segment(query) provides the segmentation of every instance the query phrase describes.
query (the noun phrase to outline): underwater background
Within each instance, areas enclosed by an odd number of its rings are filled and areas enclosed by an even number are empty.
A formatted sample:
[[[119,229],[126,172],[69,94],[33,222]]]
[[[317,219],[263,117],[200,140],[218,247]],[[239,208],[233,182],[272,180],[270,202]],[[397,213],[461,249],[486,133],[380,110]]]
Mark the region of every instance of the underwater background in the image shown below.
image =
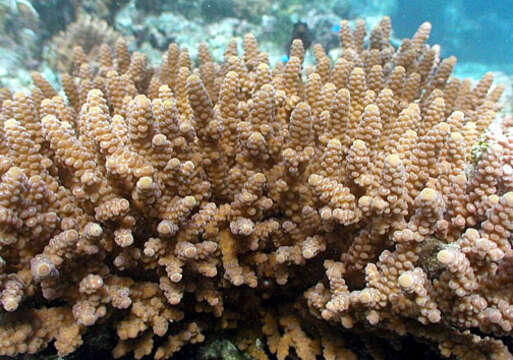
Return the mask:
[[[443,58],[454,54],[458,59],[455,76],[477,79],[490,70],[494,73],[497,82],[505,83],[507,90],[503,100],[510,98],[513,72],[513,6],[510,0],[495,1],[485,0],[478,1],[462,0],[445,1],[375,0],[286,0],[277,2],[269,0],[59,0],[0,0],[0,86],[19,88],[30,84],[30,71],[39,70],[58,87],[58,80],[55,74],[68,68],[71,63],[73,46],[80,45],[90,54],[102,42],[114,43],[118,36],[129,38],[131,50],[136,48],[148,54],[150,62],[154,62],[171,41],[189,48],[192,57],[196,58],[199,42],[206,41],[217,60],[222,58],[223,50],[232,37],[242,38],[247,32],[252,32],[260,42],[262,49],[269,53],[272,65],[279,61],[286,61],[288,48],[293,38],[299,36],[311,50],[311,44],[321,43],[333,58],[337,56],[339,23],[341,19],[365,18],[370,28],[385,15],[391,16],[394,30],[393,37],[398,45],[402,38],[411,36],[423,21],[432,22],[431,44],[440,44]]]

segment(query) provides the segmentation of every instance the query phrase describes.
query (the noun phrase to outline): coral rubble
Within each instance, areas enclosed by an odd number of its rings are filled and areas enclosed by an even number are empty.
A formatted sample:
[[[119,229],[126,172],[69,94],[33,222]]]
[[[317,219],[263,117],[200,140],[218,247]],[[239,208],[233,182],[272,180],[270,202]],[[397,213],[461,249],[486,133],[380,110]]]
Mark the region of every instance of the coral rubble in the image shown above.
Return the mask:
[[[194,66],[187,49],[170,43],[159,68],[151,69],[143,53],[130,53],[122,38],[112,47],[103,44],[94,60],[77,47],[73,72],[62,74],[64,100],[42,75],[33,73],[35,88],[31,94],[1,90],[0,173],[0,304],[3,310],[0,332],[0,354],[10,356],[43,351],[52,341],[60,357],[72,353],[84,343],[82,336],[95,324],[114,328],[119,341],[112,351],[116,358],[132,352],[134,357],[170,358],[187,344],[201,343],[211,333],[230,329],[235,344],[256,359],[296,357],[302,359],[357,359],[345,340],[349,333],[396,339],[407,334],[436,346],[443,356],[465,359],[506,359],[512,356],[500,337],[511,335],[513,323],[512,284],[513,178],[510,171],[513,154],[512,122],[492,125],[503,87],[493,87],[490,73],[475,85],[450,77],[457,58],[440,58],[440,47],[426,44],[432,26],[426,22],[396,50],[390,43],[391,21],[386,17],[368,34],[363,19],[352,30],[346,20],[340,24],[341,55],[333,64],[320,45],[313,46],[317,64],[303,71],[304,49],[300,40],[292,41],[289,61],[272,68],[253,35],[245,36],[243,54],[239,57],[236,42],[228,44],[223,64],[215,63],[206,44],[199,45],[199,66]]]

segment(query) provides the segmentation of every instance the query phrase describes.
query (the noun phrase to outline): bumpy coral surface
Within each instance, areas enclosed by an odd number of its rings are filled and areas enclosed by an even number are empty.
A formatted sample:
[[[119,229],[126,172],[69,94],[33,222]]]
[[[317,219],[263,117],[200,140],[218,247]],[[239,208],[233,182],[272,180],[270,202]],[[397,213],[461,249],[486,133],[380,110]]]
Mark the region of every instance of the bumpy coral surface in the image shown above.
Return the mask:
[[[41,351],[52,342],[61,357],[80,348],[83,336],[93,324],[114,328],[119,341],[112,355],[169,359],[186,344],[203,342],[208,335],[230,328],[236,344],[257,359],[356,359],[344,340],[348,333],[365,334],[371,352],[380,353],[368,336],[392,338],[408,334],[437,348],[443,356],[465,359],[508,359],[513,357],[501,339],[513,332],[513,253],[510,245],[513,228],[513,138],[509,135],[511,122],[493,123],[502,87],[493,87],[490,73],[476,85],[450,77],[456,58],[440,58],[440,47],[425,44],[432,27],[426,22],[396,50],[390,43],[391,21],[386,18],[367,35],[366,23],[360,20],[353,31],[345,20],[341,24],[342,55],[333,64],[319,45],[314,47],[317,65],[303,69],[304,50],[300,41],[293,42],[289,61],[272,69],[253,35],[244,38],[244,52],[239,58],[236,41],[229,44],[222,64],[214,63],[206,46],[200,45],[200,66],[194,67],[187,50],[171,43],[159,69],[149,69],[144,54],[128,52],[125,41],[119,40],[113,49],[103,45],[97,63],[77,55],[73,74],[61,75],[66,100],[39,74],[32,74],[36,87],[31,94],[1,92],[0,185],[0,303],[3,310],[0,332],[0,354],[10,356]]]
[[[87,56],[90,59],[95,59],[99,54],[101,44],[112,46],[119,39],[121,35],[108,25],[106,21],[87,15],[84,13],[80,13],[76,21],[70,24],[63,30],[53,37],[47,47],[44,56],[52,69],[60,71],[67,72],[72,70],[73,59],[79,61]]]

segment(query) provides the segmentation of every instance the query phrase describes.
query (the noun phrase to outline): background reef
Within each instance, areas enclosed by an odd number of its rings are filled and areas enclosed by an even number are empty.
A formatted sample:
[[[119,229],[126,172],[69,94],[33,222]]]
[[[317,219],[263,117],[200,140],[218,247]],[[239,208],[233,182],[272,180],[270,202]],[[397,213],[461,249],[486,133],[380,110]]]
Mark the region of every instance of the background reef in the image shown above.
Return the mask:
[[[194,1],[130,0],[0,0],[0,49],[4,49],[0,65],[0,83],[11,88],[30,85],[29,71],[40,70],[54,85],[58,86],[57,74],[65,58],[71,58],[72,46],[61,43],[63,38],[76,40],[77,31],[83,30],[82,39],[76,43],[89,50],[88,42],[98,44],[100,39],[93,34],[108,26],[108,33],[118,33],[127,38],[131,49],[138,49],[148,54],[150,63],[156,64],[160,51],[165,50],[167,44],[174,41],[190,48],[192,58],[197,59],[196,46],[200,41],[208,44],[216,60],[221,60],[223,51],[231,37],[241,38],[249,31],[259,38],[261,48],[269,54],[272,64],[285,59],[295,26],[299,21],[307,24],[309,36],[314,43],[320,43],[334,59],[338,54],[336,30],[341,19],[365,18],[372,25],[383,16],[392,15],[397,25],[392,36],[396,44],[421,22],[428,21],[435,25],[431,40],[435,43],[444,43],[444,54],[456,54],[460,60],[456,75],[476,80],[489,71],[494,71],[496,77],[506,84],[511,82],[513,51],[510,27],[511,9],[506,0],[490,3],[461,0],[448,2],[349,0],[290,0],[275,2],[264,0],[198,0]],[[507,86],[505,98],[510,98],[511,89]],[[306,62],[312,62],[313,58],[309,53]]]

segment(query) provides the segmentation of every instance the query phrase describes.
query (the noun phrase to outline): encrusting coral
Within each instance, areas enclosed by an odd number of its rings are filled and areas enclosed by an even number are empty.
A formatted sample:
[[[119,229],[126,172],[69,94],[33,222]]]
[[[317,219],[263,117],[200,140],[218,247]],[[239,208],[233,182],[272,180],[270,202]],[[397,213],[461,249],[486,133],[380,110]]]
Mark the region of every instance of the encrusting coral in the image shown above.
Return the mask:
[[[320,45],[315,47],[316,65],[303,70],[304,51],[300,41],[293,41],[290,60],[273,68],[252,35],[245,36],[243,56],[238,57],[236,42],[229,43],[223,64],[214,63],[206,46],[200,45],[200,66],[194,67],[187,50],[171,43],[159,69],[150,69],[143,53],[129,53],[124,40],[101,48],[97,62],[77,55],[74,73],[61,75],[66,100],[39,74],[33,74],[36,87],[31,94],[1,92],[0,170],[1,280],[0,304],[4,311],[0,334],[0,354],[10,356],[41,351],[52,341],[59,355],[68,355],[83,344],[82,335],[95,323],[115,328],[119,341],[112,354],[118,358],[132,351],[136,359],[150,354],[156,359],[170,358],[187,343],[201,343],[212,330],[235,329],[237,345],[256,359],[285,358],[293,354],[301,359],[356,359],[343,340],[349,332],[387,337],[408,335],[437,346],[442,356],[466,359],[508,359],[513,357],[500,338],[513,333],[513,253],[510,245],[513,228],[513,178],[504,170],[513,160],[512,122],[493,123],[502,87],[493,87],[490,73],[475,85],[450,77],[456,58],[440,58],[440,47],[425,44],[432,26],[426,23],[397,49],[390,44],[391,20],[385,17],[371,32],[367,43],[366,23],[359,21],[354,32],[344,20],[340,32],[342,54],[333,65]],[[472,146],[477,142],[486,143],[476,159],[471,159]]]

